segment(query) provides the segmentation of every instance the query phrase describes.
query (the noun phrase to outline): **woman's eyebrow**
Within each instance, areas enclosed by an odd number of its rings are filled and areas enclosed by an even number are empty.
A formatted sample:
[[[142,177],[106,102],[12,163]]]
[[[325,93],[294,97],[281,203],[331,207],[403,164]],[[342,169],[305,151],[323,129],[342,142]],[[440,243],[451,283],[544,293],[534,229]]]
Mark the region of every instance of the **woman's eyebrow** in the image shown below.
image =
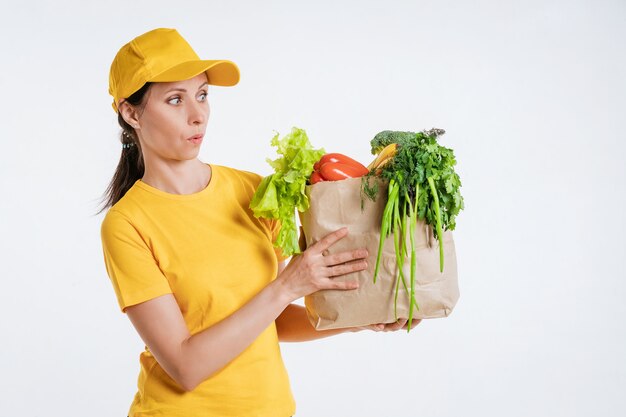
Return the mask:
[[[186,93],[187,91],[186,89],[174,87],[166,91],[166,93],[167,93],[174,91],[178,91]],[[208,85],[208,82],[205,82],[199,86],[198,89],[198,90],[202,88],[203,87]]]

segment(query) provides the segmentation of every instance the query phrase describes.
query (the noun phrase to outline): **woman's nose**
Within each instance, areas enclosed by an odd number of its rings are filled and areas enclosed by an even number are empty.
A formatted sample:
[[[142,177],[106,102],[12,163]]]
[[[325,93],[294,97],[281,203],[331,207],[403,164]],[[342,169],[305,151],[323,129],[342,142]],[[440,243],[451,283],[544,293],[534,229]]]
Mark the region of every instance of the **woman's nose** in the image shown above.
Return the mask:
[[[202,124],[206,123],[207,118],[209,110],[207,102],[197,102],[191,104],[188,111],[189,123],[193,125]]]

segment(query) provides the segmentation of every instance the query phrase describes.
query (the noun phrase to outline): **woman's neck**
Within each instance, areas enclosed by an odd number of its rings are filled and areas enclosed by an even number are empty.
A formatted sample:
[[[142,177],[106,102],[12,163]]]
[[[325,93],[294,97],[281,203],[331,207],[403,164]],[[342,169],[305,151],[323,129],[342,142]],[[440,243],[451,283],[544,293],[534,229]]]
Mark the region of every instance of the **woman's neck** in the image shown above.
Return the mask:
[[[206,188],[211,178],[212,173],[210,166],[197,159],[186,161],[159,161],[146,166],[142,181],[151,186],[167,193],[185,195],[199,192]]]

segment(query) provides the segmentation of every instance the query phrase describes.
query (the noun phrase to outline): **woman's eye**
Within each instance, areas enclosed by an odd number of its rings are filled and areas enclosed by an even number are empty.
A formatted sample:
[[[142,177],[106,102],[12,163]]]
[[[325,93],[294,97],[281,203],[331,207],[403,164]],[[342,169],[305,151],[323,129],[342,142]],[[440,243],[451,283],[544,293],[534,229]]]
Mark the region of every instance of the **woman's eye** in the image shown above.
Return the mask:
[[[208,94],[206,93],[201,93],[199,96],[200,101],[205,101],[207,97]]]
[[[168,103],[173,104],[179,104],[181,101],[180,97],[174,97],[170,99],[169,98]]]

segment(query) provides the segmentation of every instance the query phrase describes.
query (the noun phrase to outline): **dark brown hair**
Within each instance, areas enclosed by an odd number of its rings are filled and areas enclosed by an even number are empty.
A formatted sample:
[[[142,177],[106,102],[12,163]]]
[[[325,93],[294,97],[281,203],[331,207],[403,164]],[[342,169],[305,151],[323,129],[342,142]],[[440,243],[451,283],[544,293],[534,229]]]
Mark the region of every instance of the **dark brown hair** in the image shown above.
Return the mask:
[[[103,199],[103,205],[99,213],[109,208],[119,201],[138,179],[142,177],[144,173],[144,162],[140,144],[136,132],[123,118],[120,112],[118,112],[118,122],[122,129],[120,139],[123,146],[120,159],[112,179],[104,193]],[[145,104],[146,95],[152,83],[148,82],[125,100],[126,102],[142,111]]]

